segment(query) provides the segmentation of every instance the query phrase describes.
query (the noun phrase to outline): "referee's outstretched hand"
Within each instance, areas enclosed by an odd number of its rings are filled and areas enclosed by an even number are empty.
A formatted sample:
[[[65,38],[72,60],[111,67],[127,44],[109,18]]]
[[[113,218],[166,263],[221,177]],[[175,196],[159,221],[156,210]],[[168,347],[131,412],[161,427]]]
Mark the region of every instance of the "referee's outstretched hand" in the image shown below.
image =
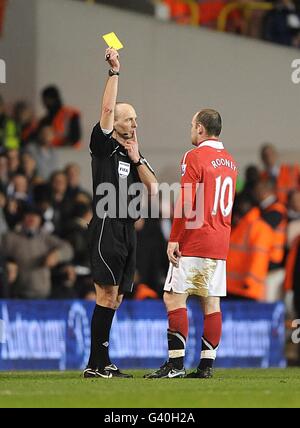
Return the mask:
[[[120,69],[119,55],[118,51],[112,48],[107,48],[105,52],[105,59],[113,70],[118,72]]]

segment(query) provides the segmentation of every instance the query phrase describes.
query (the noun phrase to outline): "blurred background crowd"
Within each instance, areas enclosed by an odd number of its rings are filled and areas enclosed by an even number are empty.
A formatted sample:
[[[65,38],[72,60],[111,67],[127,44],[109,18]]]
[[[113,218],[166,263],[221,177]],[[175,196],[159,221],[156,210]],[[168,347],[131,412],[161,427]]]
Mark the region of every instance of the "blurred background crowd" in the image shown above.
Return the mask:
[[[62,170],[57,167],[60,147],[71,146],[75,151],[81,147],[81,119],[80,108],[65,106],[58,87],[50,86],[42,90],[41,98],[45,113],[43,117],[37,119],[29,103],[21,100],[10,108],[0,96],[0,226],[1,246],[0,297],[29,299],[52,298],[75,298],[94,299],[94,292],[90,274],[86,229],[92,215],[91,195],[82,187],[80,166],[75,163],[66,164]],[[261,145],[261,165],[248,165],[244,173],[240,173],[233,215],[233,227],[228,264],[228,289],[230,298],[272,302],[282,299],[293,291],[295,307],[300,317],[300,169],[298,161],[293,164],[282,163],[276,147],[268,141]],[[138,235],[137,266],[134,299],[160,298],[168,265],[166,250],[172,219],[162,215],[157,219],[140,219],[136,224]]]
[[[120,0],[90,0],[90,2],[96,2],[114,6],[120,7],[154,15],[158,18],[163,20],[170,21],[170,20],[182,25],[189,25],[200,26],[217,30],[238,34],[298,48],[300,47],[300,0],[130,0],[126,1]]]
[[[52,85],[44,88],[40,97],[43,114],[38,118],[31,99],[16,101],[0,97],[0,298],[43,299],[75,298],[94,299],[95,295],[90,273],[90,266],[86,235],[86,229],[92,215],[92,202],[89,188],[82,183],[81,166],[75,162],[68,162],[62,167],[59,161],[61,149],[67,148],[71,151],[87,150],[87,141],[83,142],[82,121],[83,105],[71,106],[64,103],[63,89]],[[275,147],[271,141],[261,141],[260,163],[248,165],[239,175],[237,194],[233,210],[233,225],[228,263],[228,286],[229,298],[269,302],[285,299],[290,316],[300,318],[300,168],[298,158],[293,162],[282,162],[282,146]],[[160,1],[140,0],[99,2],[152,14],[161,19],[176,21],[180,24],[202,25],[210,28],[259,38],[290,46],[299,47],[300,22],[298,9],[299,2],[289,0],[267,1],[190,1],[164,0]],[[160,218],[141,218],[136,224],[138,236],[137,266],[133,299],[160,298],[168,266],[166,251],[173,216],[165,217],[162,205]],[[0,23],[3,23],[5,0],[0,0]]]

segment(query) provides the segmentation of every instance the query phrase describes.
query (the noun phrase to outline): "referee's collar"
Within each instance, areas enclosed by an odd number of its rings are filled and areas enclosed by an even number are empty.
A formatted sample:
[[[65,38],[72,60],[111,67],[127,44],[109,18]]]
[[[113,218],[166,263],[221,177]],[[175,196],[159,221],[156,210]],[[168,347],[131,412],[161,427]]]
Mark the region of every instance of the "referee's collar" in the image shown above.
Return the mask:
[[[206,147],[204,146],[210,147],[216,149],[224,149],[223,143],[219,141],[215,140],[205,140],[197,146],[198,148],[201,147]]]

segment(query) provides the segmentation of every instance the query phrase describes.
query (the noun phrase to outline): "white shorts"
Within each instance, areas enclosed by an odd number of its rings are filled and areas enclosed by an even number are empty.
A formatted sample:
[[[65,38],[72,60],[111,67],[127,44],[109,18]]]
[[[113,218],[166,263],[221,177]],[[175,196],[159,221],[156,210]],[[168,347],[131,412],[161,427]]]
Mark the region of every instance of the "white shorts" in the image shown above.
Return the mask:
[[[213,296],[218,297],[222,297],[226,296],[226,261],[207,258],[193,257],[181,257],[179,260],[179,267],[174,267],[171,263],[170,265],[164,288],[165,291],[173,291],[176,293],[187,293],[190,295],[196,295],[204,297]]]

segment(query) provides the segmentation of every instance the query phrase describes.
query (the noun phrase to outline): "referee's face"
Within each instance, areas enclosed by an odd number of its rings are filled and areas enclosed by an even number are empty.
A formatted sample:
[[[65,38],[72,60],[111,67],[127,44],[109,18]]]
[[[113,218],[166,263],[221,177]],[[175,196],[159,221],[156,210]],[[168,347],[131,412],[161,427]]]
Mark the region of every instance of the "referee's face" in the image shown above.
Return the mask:
[[[114,129],[118,137],[120,137],[125,140],[131,140],[134,136],[134,132],[137,127],[137,117],[136,113],[134,109],[131,105],[127,104],[121,104],[116,106],[115,116]]]

